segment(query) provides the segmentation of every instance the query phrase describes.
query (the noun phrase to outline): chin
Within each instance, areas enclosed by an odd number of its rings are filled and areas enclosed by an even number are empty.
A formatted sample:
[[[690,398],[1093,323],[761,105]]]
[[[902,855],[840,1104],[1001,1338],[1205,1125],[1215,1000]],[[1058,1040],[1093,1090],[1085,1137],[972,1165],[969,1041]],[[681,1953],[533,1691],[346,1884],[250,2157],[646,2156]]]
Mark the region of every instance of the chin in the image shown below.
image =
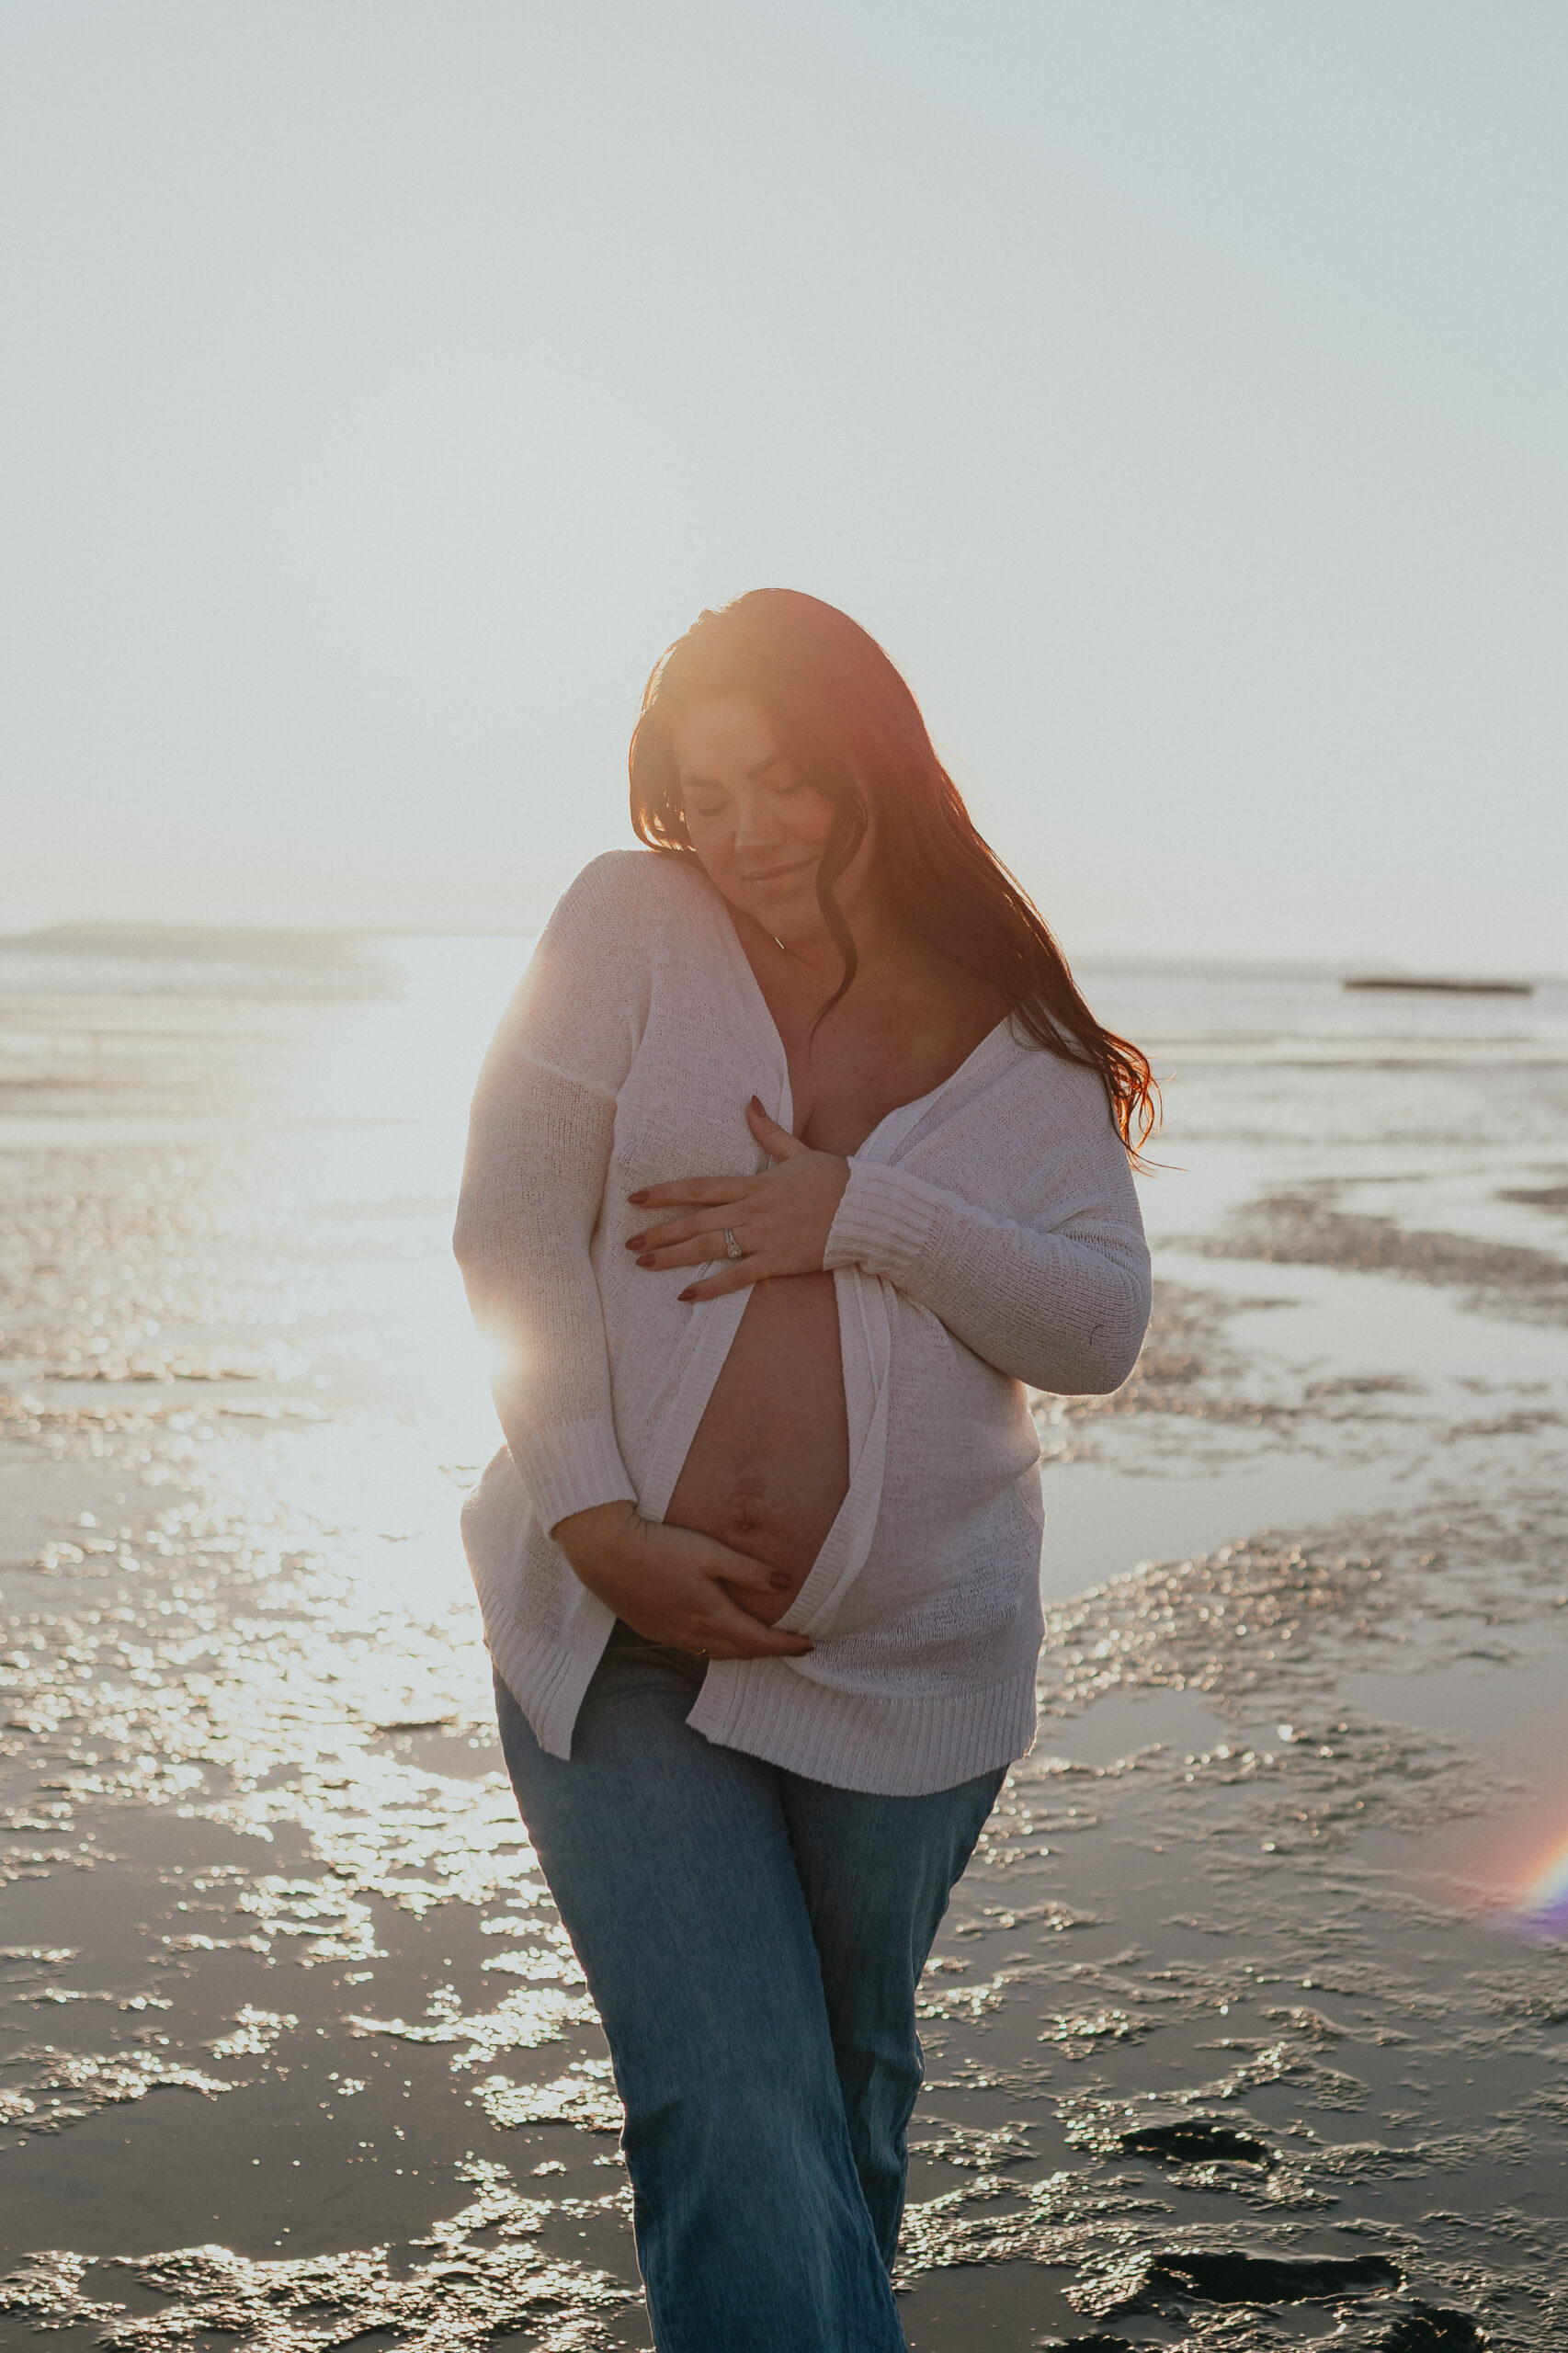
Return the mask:
[[[822,918],[812,877],[795,883],[787,889],[773,890],[754,886],[736,892],[737,903],[773,935],[787,941],[791,938],[805,940],[822,930]]]
[[[756,910],[756,919],[786,948],[806,947],[822,937],[824,926],[813,895],[806,906],[782,906],[772,909],[762,906]]]

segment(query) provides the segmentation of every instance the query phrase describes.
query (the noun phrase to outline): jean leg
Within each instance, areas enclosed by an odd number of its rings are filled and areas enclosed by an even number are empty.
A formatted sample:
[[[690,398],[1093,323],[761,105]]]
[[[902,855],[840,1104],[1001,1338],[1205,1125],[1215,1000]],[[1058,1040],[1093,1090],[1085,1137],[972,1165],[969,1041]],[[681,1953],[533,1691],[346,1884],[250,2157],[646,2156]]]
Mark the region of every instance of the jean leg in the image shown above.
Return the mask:
[[[834,2051],[857,2169],[883,2258],[890,2270],[895,2259],[907,2169],[906,2131],[924,2074],[915,2013],[918,1984],[940,1921],[1006,1776],[1004,1768],[947,1790],[922,1797],[885,1797],[842,1790],[791,1775],[784,1776],[783,1806],[821,1965]]]
[[[604,2022],[627,2119],[623,2144],[632,2181],[639,2255],[659,2353],[902,2353],[904,2340],[854,2162],[824,1998],[821,1970],[779,1802],[778,1770],[754,1758],[710,1745],[685,1723],[693,1688],[688,1668],[647,1644],[608,1650],[579,1713],[570,1763],[544,1755],[506,1687],[496,1691],[502,1739],[521,1813]]]

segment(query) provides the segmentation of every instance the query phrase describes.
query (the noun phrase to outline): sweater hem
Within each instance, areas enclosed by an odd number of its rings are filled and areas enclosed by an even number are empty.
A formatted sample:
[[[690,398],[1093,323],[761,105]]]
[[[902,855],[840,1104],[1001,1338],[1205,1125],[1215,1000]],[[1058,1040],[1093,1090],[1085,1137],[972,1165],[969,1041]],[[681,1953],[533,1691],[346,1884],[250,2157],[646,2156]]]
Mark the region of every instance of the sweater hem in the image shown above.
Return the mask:
[[[872,1795],[924,1796],[952,1788],[1017,1759],[1028,1750],[1036,1730],[1035,1655],[1006,1681],[971,1691],[896,1699],[838,1689],[815,1681],[787,1661],[723,1662],[711,1665],[687,1722],[714,1745],[737,1749],[807,1779]]]
[[[492,1631],[488,1643],[494,1670],[515,1699],[543,1752],[562,1761],[570,1761],[575,1721],[615,1622],[613,1614],[603,1604],[604,1622],[588,1642],[568,1650],[554,1644],[544,1644],[521,1628],[501,1624]]]

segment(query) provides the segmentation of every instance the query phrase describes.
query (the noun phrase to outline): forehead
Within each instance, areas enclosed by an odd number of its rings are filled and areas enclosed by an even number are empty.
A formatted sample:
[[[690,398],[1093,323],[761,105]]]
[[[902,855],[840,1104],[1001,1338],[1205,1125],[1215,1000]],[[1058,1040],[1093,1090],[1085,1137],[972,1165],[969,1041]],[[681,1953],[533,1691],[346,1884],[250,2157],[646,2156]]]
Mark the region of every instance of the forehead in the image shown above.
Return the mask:
[[[774,724],[761,703],[750,695],[739,693],[691,705],[677,715],[670,732],[670,745],[682,777],[703,775],[740,778],[779,756],[780,747]]]

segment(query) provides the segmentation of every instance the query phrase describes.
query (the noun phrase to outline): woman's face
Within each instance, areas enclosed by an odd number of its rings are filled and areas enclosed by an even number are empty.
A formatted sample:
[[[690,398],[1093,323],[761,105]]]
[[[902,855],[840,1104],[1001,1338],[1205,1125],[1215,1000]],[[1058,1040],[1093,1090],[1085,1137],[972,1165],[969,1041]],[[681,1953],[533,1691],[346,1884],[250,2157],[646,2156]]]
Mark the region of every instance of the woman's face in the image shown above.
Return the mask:
[[[825,930],[815,892],[817,870],[834,825],[835,804],[796,775],[761,704],[748,695],[738,694],[691,707],[676,720],[669,737],[678,772],[687,837],[706,873],[727,900],[788,947],[821,938]],[[835,885],[835,894],[848,915],[869,847],[869,835]]]

